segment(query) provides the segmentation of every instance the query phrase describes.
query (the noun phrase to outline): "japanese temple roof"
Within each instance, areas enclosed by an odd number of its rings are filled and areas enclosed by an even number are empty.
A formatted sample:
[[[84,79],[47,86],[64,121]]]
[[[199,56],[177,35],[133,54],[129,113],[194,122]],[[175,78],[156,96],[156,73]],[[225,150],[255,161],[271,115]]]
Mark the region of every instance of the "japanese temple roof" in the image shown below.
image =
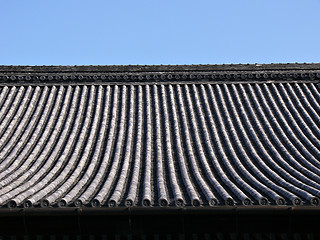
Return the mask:
[[[58,207],[164,207],[203,207],[271,205],[307,206],[320,205],[320,64],[237,64],[231,65],[124,66],[0,66],[0,204],[3,208]]]

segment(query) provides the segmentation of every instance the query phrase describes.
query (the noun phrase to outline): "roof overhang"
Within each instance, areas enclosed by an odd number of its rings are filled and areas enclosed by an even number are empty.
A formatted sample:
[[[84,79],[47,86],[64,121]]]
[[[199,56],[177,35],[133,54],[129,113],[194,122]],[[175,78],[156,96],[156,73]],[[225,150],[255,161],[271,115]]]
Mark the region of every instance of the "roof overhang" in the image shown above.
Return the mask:
[[[213,236],[221,235],[230,236],[230,234],[241,236],[263,233],[273,235],[285,234],[290,237],[294,234],[320,234],[318,225],[320,213],[320,207],[290,207],[286,206],[280,207],[276,206],[260,207],[258,206],[246,207],[218,207],[214,208],[206,207],[196,208],[192,207],[188,208],[145,208],[141,207],[125,208],[99,208],[101,209],[88,208],[40,209],[42,208],[20,209],[1,209],[0,214],[0,231],[3,236],[12,234],[14,231],[17,236],[32,235],[58,235],[61,233],[72,236],[77,235],[87,236],[92,235],[98,236],[101,235],[114,236],[118,235],[125,236],[129,235],[134,236],[164,236],[168,235],[177,236],[181,235],[191,237],[194,235],[202,236],[206,234]]]

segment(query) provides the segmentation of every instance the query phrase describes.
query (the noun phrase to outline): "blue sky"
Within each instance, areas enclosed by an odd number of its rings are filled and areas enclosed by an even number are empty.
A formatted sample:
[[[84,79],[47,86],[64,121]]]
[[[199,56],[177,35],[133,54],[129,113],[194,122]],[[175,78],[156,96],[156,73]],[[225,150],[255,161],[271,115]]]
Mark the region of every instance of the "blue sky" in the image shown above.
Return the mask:
[[[145,0],[118,1],[102,0],[49,0],[45,1],[35,0],[22,1],[12,0],[0,0],[0,65],[97,65],[130,64],[197,64],[254,63],[303,62],[320,62],[320,0],[219,0],[163,0],[159,1]]]

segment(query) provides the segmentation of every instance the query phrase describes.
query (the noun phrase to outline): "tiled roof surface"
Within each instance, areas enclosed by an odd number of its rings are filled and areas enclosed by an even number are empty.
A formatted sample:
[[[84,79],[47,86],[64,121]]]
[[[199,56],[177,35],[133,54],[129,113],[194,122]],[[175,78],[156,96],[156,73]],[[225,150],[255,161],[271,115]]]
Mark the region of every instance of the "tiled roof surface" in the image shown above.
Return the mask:
[[[137,84],[72,84],[30,85],[26,84],[4,85],[0,88],[0,205],[11,207],[88,206],[97,207],[134,206],[164,206],[269,205],[319,205],[320,189],[320,95],[318,82],[251,82],[245,83],[202,83],[178,84],[174,82],[162,84],[151,83]]]

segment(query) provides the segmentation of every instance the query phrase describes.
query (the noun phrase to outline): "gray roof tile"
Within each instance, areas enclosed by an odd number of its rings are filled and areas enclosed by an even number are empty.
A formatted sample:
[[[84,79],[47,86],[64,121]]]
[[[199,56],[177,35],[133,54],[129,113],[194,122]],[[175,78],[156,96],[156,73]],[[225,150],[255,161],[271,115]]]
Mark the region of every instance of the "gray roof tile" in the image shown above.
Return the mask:
[[[26,84],[4,84],[0,89],[0,205],[6,207],[57,206],[61,207],[74,206],[110,207],[121,206],[176,206],[257,205],[301,205],[319,205],[320,189],[320,93],[317,81],[271,81],[259,82],[247,80],[241,83],[197,81],[193,83],[169,82],[164,83],[144,82],[140,84],[110,84],[103,82],[92,84]]]

